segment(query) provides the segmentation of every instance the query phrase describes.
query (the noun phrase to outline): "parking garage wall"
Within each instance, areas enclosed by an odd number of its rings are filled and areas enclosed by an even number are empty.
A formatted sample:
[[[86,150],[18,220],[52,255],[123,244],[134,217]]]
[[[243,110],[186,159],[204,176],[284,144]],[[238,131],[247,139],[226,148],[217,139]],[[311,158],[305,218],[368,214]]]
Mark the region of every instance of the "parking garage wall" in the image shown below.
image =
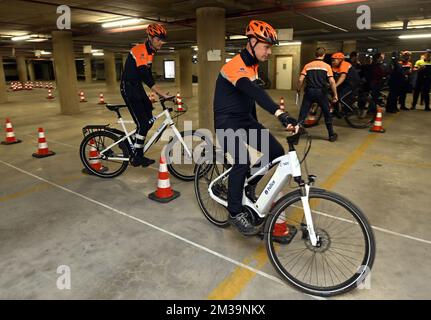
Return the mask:
[[[293,89],[294,89],[298,80],[301,69],[300,67],[301,47],[300,45],[295,45],[291,46],[280,46],[272,48],[272,54],[268,62],[268,78],[271,83],[271,89],[275,89],[276,61],[276,56],[292,56],[293,60],[292,66],[292,85]]]

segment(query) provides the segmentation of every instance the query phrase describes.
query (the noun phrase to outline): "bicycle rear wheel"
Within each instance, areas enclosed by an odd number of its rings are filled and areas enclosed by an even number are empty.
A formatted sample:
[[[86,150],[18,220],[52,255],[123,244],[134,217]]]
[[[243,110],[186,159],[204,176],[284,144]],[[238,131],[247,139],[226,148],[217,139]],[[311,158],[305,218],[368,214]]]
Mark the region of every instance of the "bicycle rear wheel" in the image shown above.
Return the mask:
[[[168,162],[167,166],[170,173],[177,178],[184,181],[193,181],[196,162],[196,159],[200,159],[208,149],[212,153],[212,145],[210,139],[198,131],[193,130],[193,131],[180,132],[181,136],[185,142],[188,148],[192,152],[192,157],[189,157],[184,147],[177,137],[174,137],[168,144],[166,148],[166,153],[165,155]]]
[[[213,224],[219,227],[225,228],[229,225],[228,221],[228,212],[227,208],[217,202],[210,197],[208,190],[210,183],[218,177],[224,172],[229,169],[230,165],[225,161],[222,163],[218,163],[213,159],[201,161],[196,167],[194,179],[194,184],[195,194],[199,205],[205,217]],[[212,189],[215,195],[227,201],[228,181],[227,176],[223,179],[214,185]]]
[[[340,195],[321,189],[311,188],[309,198],[315,232],[320,239],[316,247],[311,244],[304,215],[299,191],[288,194],[279,200],[269,214],[265,227],[265,243],[268,255],[273,265],[282,278],[296,288],[309,294],[321,296],[332,296],[341,294],[354,289],[363,283],[372,268],[375,256],[375,241],[371,227],[363,213],[351,202]],[[289,245],[281,245],[274,242],[271,236],[277,221],[294,226],[298,231]]]
[[[129,151],[124,142],[119,143],[108,150],[101,156],[101,152],[109,146],[121,139],[113,133],[106,131],[95,131],[85,136],[80,146],[80,158],[86,169],[90,173],[102,178],[113,178],[123,173],[127,168],[129,161],[127,160],[109,160],[105,157],[129,158]]]

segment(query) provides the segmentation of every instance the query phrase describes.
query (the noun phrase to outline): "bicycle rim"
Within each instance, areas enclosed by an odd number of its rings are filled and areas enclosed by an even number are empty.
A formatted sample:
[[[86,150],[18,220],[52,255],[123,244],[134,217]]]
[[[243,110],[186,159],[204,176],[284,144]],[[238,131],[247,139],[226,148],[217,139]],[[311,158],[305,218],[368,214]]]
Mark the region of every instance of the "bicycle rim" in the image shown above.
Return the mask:
[[[288,282],[300,290],[313,295],[326,296],[339,295],[360,286],[369,273],[373,264],[375,252],[374,236],[368,222],[359,209],[346,199],[336,194],[322,190],[318,191],[312,189],[310,193],[310,203],[314,227],[321,240],[319,247],[314,247],[311,243],[306,226],[299,193],[292,196],[286,196],[278,202],[271,213],[272,217],[267,221],[265,238],[268,254],[273,265],[279,274]],[[278,219],[279,223],[287,223],[288,227],[294,226],[298,231],[290,244],[282,245],[275,243],[269,235],[273,232]]]
[[[212,199],[208,192],[208,188],[211,182],[227,169],[224,165],[215,163],[203,162],[197,166],[196,170],[194,187],[198,203],[204,215],[210,222],[219,227],[228,227],[228,212],[226,208]],[[213,192],[222,199],[227,200],[227,177],[224,181],[219,183],[213,187]]]
[[[113,178],[123,173],[126,169],[128,165],[128,161],[112,160],[104,159],[100,153],[110,145],[118,141],[118,136],[110,132],[103,131],[99,131],[90,134],[83,139],[80,148],[80,156],[87,172],[102,178]],[[127,148],[124,143],[120,143],[103,153],[108,157],[129,158],[129,153]]]

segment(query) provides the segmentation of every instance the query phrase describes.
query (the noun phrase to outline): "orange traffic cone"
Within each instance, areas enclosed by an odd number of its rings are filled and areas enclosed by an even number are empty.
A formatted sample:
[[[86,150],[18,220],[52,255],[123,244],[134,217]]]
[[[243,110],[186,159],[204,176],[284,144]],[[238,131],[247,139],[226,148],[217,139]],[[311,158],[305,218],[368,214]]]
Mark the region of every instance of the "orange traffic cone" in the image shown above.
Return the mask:
[[[180,196],[180,193],[172,189],[170,185],[169,174],[165,160],[163,156],[161,156],[160,159],[158,182],[157,190],[154,192],[148,195],[150,199],[157,201],[157,202],[166,203]]]
[[[38,149],[37,153],[33,153],[32,156],[36,158],[41,158],[48,157],[56,154],[55,153],[55,152],[49,150],[48,148],[48,144],[47,144],[43,128],[39,128],[38,130],[39,134],[38,141]]]
[[[286,244],[290,243],[293,238],[296,234],[297,233],[297,229],[293,226],[289,225],[289,228],[286,220],[285,211],[283,211],[278,217],[273,230],[272,234],[274,241],[278,242],[282,244]],[[283,192],[279,192],[279,193],[274,201],[273,206],[274,206],[277,201],[283,196]]]
[[[99,98],[99,103],[97,104],[106,104],[106,102],[105,102],[103,93],[100,93]]]
[[[282,96],[280,99],[280,104],[279,108],[282,110],[285,110],[285,104],[284,99]]]
[[[80,93],[80,102],[82,103],[83,102],[87,102],[87,99],[86,101],[84,93],[82,90]]]
[[[182,100],[179,92],[178,92],[176,97],[177,111],[178,112],[184,112]]]
[[[316,114],[316,110],[318,109],[313,109],[313,106],[312,106],[308,115],[304,122],[304,126],[306,127],[310,127],[314,126],[318,124],[318,120]],[[317,108],[316,106],[315,108]]]
[[[377,114],[374,123],[373,127],[370,130],[370,132],[383,133],[386,131],[383,127],[382,120],[382,108],[380,107],[377,108]]]
[[[5,126],[6,136],[5,141],[2,141],[1,144],[5,145],[14,144],[22,142],[21,140],[16,139],[11,122],[10,121],[8,117],[6,120]]]
[[[54,96],[52,94],[52,90],[50,89],[48,89],[48,94],[47,99],[52,100],[50,99],[54,99]]]
[[[101,172],[105,172],[109,169],[107,167],[103,166],[100,159],[100,155],[97,149],[96,144],[94,139],[91,139],[89,143],[90,148],[89,153],[89,162],[91,167],[95,170]],[[81,170],[83,171],[82,172],[87,174],[91,174],[91,172],[85,168]]]

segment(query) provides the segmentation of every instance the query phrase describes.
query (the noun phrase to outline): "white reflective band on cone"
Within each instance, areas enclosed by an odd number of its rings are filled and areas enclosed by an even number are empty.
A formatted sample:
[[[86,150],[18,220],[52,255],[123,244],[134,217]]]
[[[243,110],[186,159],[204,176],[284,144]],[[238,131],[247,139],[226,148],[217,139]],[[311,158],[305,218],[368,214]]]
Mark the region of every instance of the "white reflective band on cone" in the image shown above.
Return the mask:
[[[168,172],[167,168],[167,164],[160,164],[159,168],[159,172]]]
[[[7,132],[6,135],[6,137],[14,137],[15,136],[13,132]]]
[[[48,144],[46,143],[39,143],[39,149],[48,149]]]
[[[375,121],[375,126],[382,126],[382,122],[380,121]]]
[[[9,122],[7,123],[6,124],[6,128],[12,128],[12,124]]]
[[[170,186],[170,182],[167,178],[167,180],[160,180],[159,178],[158,183],[158,188],[169,188]]]
[[[38,138],[44,138],[45,137],[44,132],[39,132],[38,136],[40,137]]]

